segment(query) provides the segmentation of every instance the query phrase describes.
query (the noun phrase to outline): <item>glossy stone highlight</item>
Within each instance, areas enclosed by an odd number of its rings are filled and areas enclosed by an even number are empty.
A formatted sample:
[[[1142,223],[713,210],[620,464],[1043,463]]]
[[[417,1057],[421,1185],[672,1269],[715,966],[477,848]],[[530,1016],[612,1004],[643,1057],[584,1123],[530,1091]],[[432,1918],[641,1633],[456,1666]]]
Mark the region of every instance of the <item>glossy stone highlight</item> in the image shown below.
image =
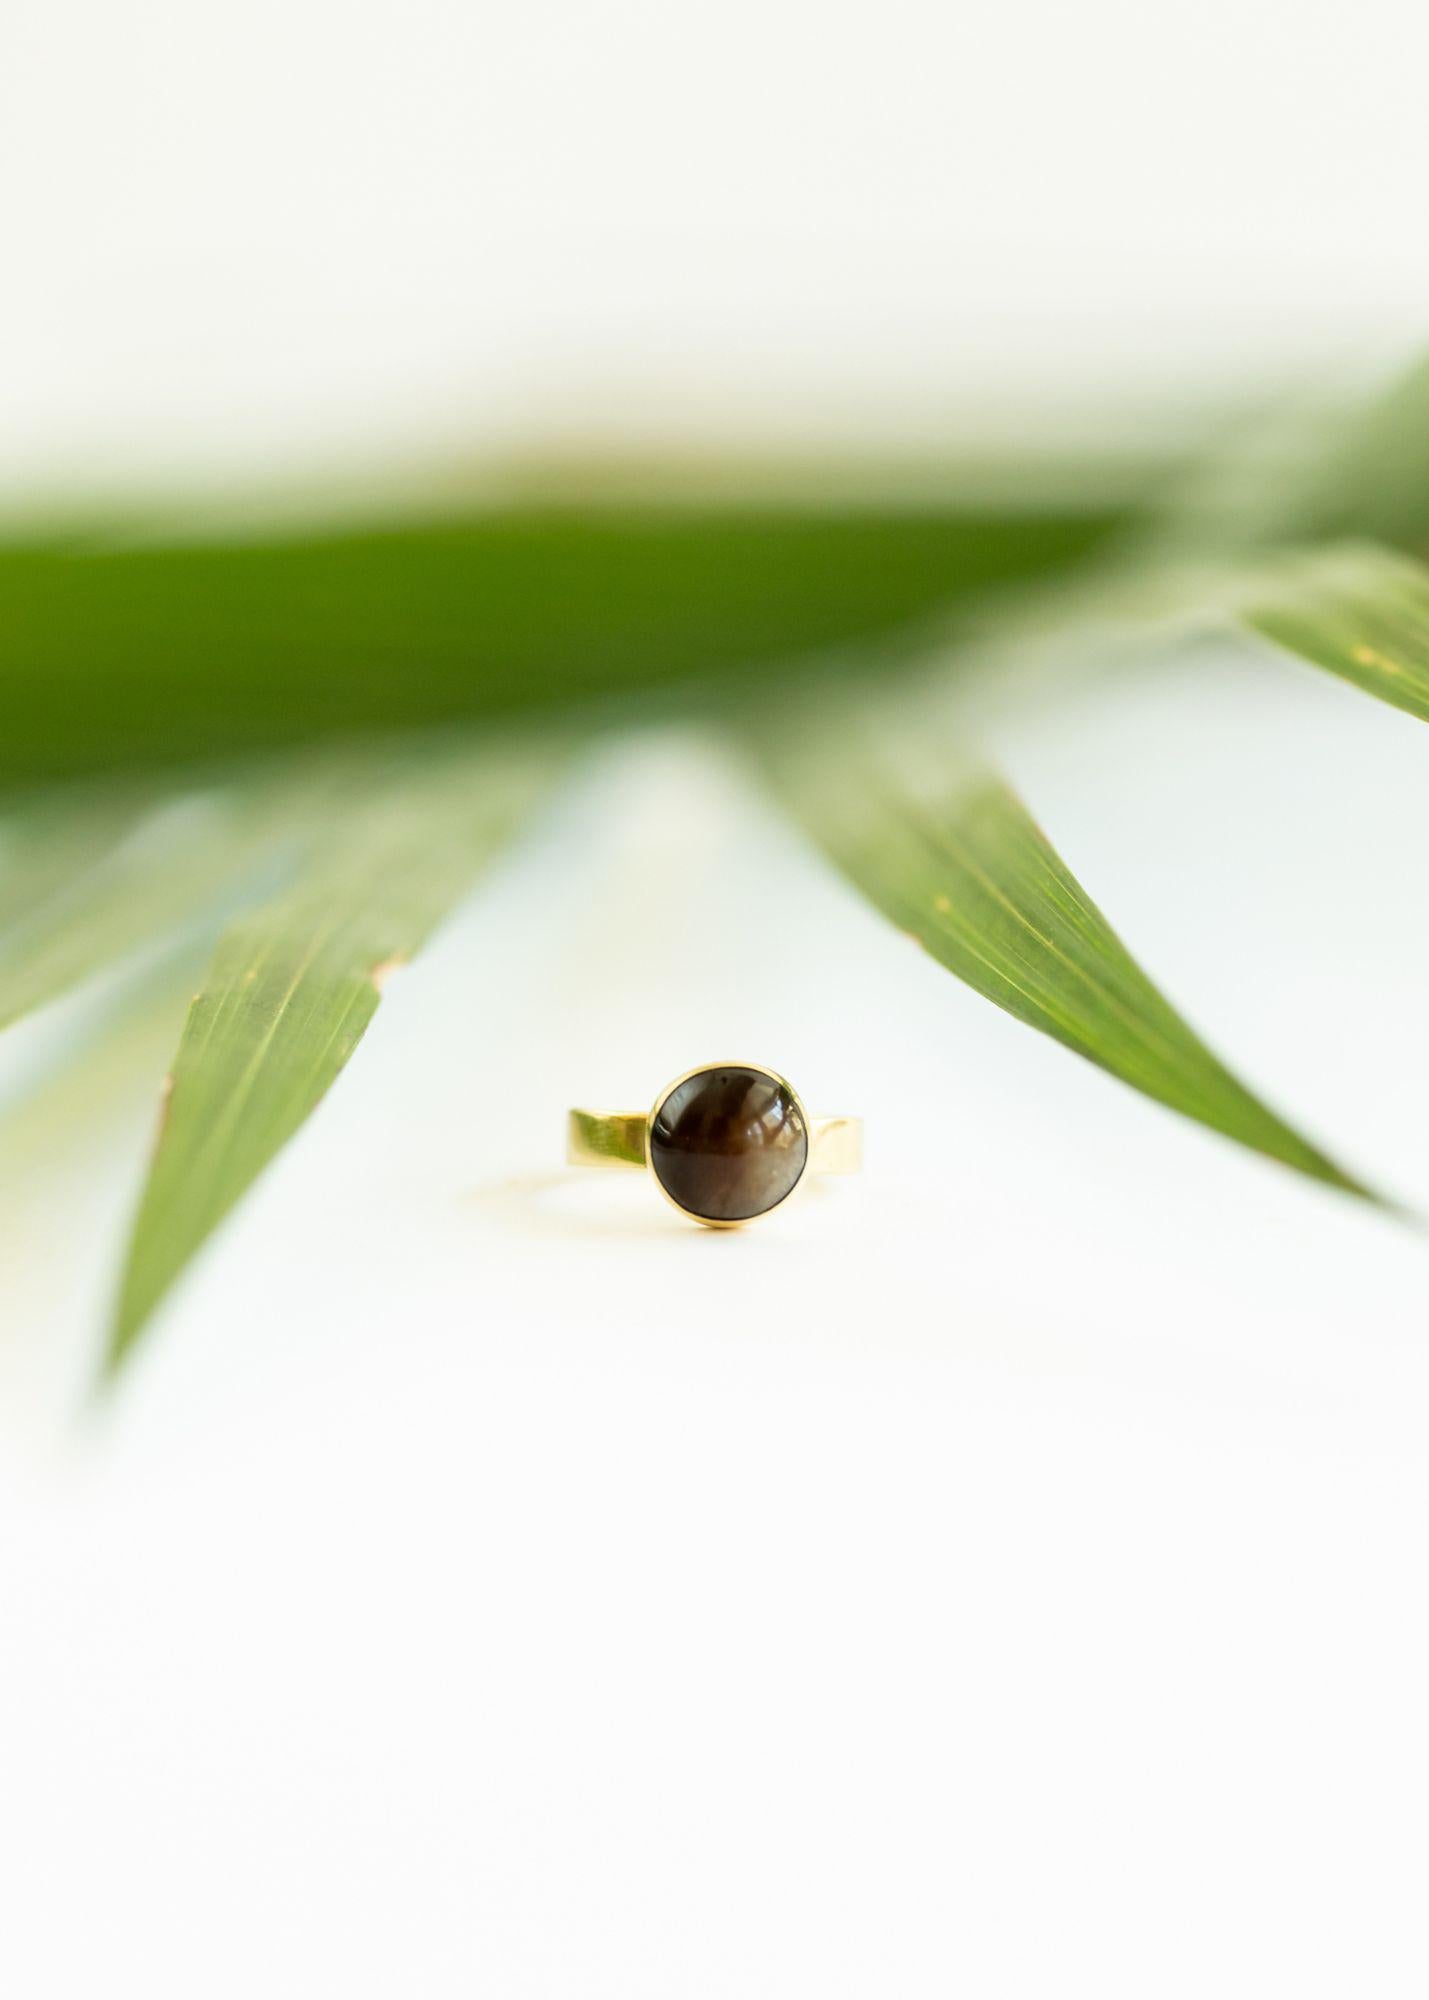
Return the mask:
[[[663,1187],[681,1207],[707,1222],[744,1222],[776,1206],[792,1192],[807,1164],[809,1139],[804,1119],[791,1092],[769,1072],[739,1065],[702,1070],[673,1088],[660,1105],[650,1131],[651,1164]]]

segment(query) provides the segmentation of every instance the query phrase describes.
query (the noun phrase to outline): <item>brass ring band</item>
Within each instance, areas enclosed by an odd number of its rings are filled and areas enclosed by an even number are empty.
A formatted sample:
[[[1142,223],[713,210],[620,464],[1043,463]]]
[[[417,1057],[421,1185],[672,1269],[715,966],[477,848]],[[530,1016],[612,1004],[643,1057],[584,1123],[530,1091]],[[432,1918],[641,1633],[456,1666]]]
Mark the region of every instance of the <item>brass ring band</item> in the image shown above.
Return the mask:
[[[567,1114],[566,1162],[572,1166],[646,1169],[649,1164],[646,1147],[651,1114],[643,1112],[603,1112],[573,1107]],[[862,1119],[855,1117],[824,1117],[810,1120],[810,1156],[808,1171],[823,1174],[851,1174],[860,1170],[862,1163]]]
[[[567,1159],[582,1167],[649,1168],[667,1199],[684,1214],[714,1229],[737,1227],[782,1205],[811,1174],[849,1174],[862,1166],[862,1121],[849,1117],[811,1118],[788,1080],[761,1065],[730,1063],[702,1066],[684,1073],[662,1091],[649,1113],[572,1109],[567,1116]]]

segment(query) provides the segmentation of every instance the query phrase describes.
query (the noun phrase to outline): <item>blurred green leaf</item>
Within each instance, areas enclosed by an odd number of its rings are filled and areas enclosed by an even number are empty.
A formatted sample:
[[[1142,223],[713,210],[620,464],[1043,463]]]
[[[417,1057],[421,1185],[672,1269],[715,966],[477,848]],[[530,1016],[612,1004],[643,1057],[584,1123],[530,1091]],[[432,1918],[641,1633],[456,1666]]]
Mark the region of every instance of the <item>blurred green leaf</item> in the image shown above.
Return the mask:
[[[1171,481],[1163,505],[1145,510],[1127,552],[1137,559],[1254,557],[1273,550],[1337,541],[1374,541],[1403,553],[1429,559],[1429,359],[1428,354],[1384,387],[1346,399],[1339,384],[1295,385],[1271,408],[1245,411]]]
[[[548,776],[546,760],[519,752],[429,750],[374,773],[353,794],[287,894],[237,921],[225,934],[189,1014],[168,1084],[157,1145],[135,1223],[112,1335],[111,1369],[127,1356],[154,1308],[193,1254],[316,1107],[362,1038],[388,978],[415,953],[532,803]]]
[[[0,955],[4,949],[6,934],[80,881],[132,831],[154,802],[150,786],[79,785],[57,786],[14,803],[0,821]]]
[[[1429,572],[1422,564],[1371,545],[1349,545],[1315,551],[1287,562],[1266,582],[1249,586],[1239,617],[1250,630],[1421,719],[1429,721]]]
[[[9,921],[0,926],[0,1028],[187,923],[195,922],[275,877],[285,827],[240,793],[221,792],[177,796],[159,804],[150,799],[54,802],[17,835],[16,866],[8,871],[0,860],[0,903],[8,908]]]
[[[1379,542],[1404,553],[1429,559],[1429,358],[1427,354],[1382,392],[1343,414],[1272,522],[1274,538],[1282,543],[1362,538]]]
[[[381,763],[382,752],[356,748],[319,751],[187,774],[189,783],[65,784],[29,796],[0,827],[0,1029],[140,950],[190,928],[216,928],[232,910],[276,890]]]
[[[91,540],[0,548],[0,785],[260,751],[332,737],[360,738],[515,713],[734,684],[754,686],[796,660],[919,625],[972,595],[1076,565],[1120,528],[1123,508],[852,505],[832,508],[593,507],[500,512],[235,542],[107,545]]]

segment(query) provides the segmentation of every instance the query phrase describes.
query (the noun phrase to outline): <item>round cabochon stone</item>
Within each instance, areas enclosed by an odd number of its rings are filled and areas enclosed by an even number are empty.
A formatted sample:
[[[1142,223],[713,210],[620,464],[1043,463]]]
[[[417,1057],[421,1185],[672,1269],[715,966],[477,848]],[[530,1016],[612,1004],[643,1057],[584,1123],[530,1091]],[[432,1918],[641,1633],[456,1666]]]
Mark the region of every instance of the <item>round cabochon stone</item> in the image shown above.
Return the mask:
[[[673,1088],[660,1104],[650,1132],[651,1165],[665,1190],[681,1208],[712,1223],[746,1221],[775,1207],[793,1191],[807,1164],[809,1139],[805,1121],[792,1092],[771,1073],[753,1067],[723,1066],[699,1071]]]

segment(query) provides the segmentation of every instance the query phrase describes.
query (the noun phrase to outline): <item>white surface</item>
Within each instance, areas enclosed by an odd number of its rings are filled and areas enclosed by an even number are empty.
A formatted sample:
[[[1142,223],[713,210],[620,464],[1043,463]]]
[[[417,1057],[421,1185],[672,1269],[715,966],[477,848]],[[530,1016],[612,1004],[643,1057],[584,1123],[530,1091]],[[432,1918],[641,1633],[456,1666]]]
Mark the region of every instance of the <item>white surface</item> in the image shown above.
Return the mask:
[[[114,1410],[89,1425],[39,1425],[93,1332],[146,1109],[105,1156],[70,1160],[67,1262],[41,1254],[24,1325],[6,1329],[16,1448],[0,1546],[1,1985],[18,1994],[529,1995],[1422,1993],[1429,1638],[1423,1604],[1429,1363],[1423,1242],[1164,1115],[968,994],[853,900],[696,745],[665,741],[609,754],[391,992],[359,1060],[168,1311]],[[1413,913],[1429,818],[1422,731],[1301,669],[1199,666],[1011,745],[1011,761],[1062,846],[1197,1021],[1352,1161],[1429,1200],[1422,1032],[1429,940]],[[563,1107],[575,1096],[638,1101],[691,1059],[732,1047],[787,1067],[812,1100],[869,1115],[869,1171],[748,1234],[691,1232],[643,1183],[554,1170]]]
[[[1428,1317],[1423,1243],[1163,1115],[965,993],[855,903],[693,747],[662,744],[596,770],[391,992],[358,1063],[181,1291],[112,1410],[77,1416],[172,1027],[134,1033],[132,1085],[96,1058],[58,1140],[22,1109],[6,1122],[0,1181],[0,1991],[23,2000],[548,1996],[570,1999],[1422,1996],[1425,1989]],[[935,439],[978,417],[1036,440],[1064,389],[1108,438],[1137,437],[1166,382],[1204,395],[1415,341],[1426,325],[1427,15],[1413,0],[946,5],[648,5],[10,0],[0,21],[0,190],[5,229],[0,467],[5,493],[254,473],[349,455],[566,436]],[[1425,733],[1309,673],[1201,673],[1014,746],[1011,762],[1069,858],[1193,1020],[1351,1162],[1429,1203]],[[733,1048],[785,1065],[813,1100],[870,1117],[869,1172],[748,1236],[691,1234],[641,1185],[551,1177],[571,1098],[639,1099],[689,1061]],[[8,1038],[6,1088],[87,1014]]]

